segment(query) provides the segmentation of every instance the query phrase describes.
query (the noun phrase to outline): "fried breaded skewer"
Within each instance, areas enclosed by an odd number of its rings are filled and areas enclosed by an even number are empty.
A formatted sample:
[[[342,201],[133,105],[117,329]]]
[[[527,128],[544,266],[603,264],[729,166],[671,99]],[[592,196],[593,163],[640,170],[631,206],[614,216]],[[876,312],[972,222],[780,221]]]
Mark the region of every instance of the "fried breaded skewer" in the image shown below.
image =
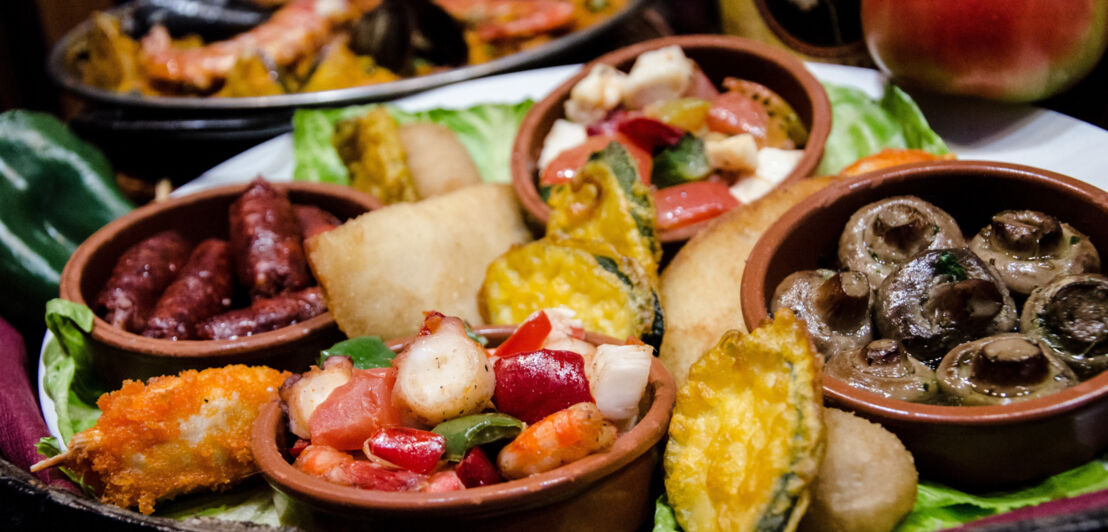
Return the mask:
[[[73,436],[65,453],[34,464],[32,472],[60,465],[71,469],[98,492],[103,502],[126,508],[136,506],[145,514],[153,513],[155,501],[202,489],[224,490],[257,470],[250,447],[251,427],[260,407],[276,397],[277,390],[290,374],[269,368],[234,365],[200,371],[188,370],[177,376],[155,377],[145,384],[138,381],[125,381],[121,389],[101,396],[97,403],[103,413],[94,427]]]

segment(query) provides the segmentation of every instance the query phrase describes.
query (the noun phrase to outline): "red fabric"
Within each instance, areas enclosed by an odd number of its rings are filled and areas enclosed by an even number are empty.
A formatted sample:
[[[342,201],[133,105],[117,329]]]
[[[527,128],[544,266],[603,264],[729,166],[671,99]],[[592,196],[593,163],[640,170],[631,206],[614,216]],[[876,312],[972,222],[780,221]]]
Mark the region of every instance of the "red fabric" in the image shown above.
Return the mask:
[[[1070,498],[1061,499],[1019,509],[978,520],[953,530],[971,529],[986,525],[1013,523],[1048,517],[1072,514],[1102,508],[1108,507],[1108,490],[1095,492]]]
[[[49,434],[28,378],[29,360],[20,334],[4,320],[0,318],[0,368],[5,368],[0,373],[0,456],[17,466],[26,470],[33,464],[44,458],[35,449],[36,442]],[[34,474],[41,480],[49,485],[77,491],[76,487],[54,468]]]

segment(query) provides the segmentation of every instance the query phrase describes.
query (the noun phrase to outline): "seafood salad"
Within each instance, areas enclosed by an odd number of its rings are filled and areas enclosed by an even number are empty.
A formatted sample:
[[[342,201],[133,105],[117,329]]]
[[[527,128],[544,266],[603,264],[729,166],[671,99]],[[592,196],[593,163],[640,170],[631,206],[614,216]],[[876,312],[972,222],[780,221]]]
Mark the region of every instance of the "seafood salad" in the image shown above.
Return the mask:
[[[540,191],[571,180],[584,165],[590,154],[614,141],[624,146],[632,156],[644,184],[652,187],[657,210],[658,228],[663,231],[685,227],[716,216],[736,206],[758,200],[784,180],[800,161],[809,133],[794,109],[773,90],[752,81],[729,77],[723,80],[721,91],[677,45],[641,53],[628,73],[605,64],[597,64],[573,87],[565,104],[565,118],[556,120],[545,138],[538,162]]]
[[[67,61],[86,84],[111,91],[156,96],[248,97],[338,89],[392,81],[401,77],[428,74],[442,69],[489,61],[543,43],[559,35],[585,28],[622,10],[627,0],[444,0],[412,2],[395,0],[139,0],[113,13],[94,14],[89,31],[66,51]]]
[[[536,312],[496,349],[486,349],[462,319],[428,311],[421,332],[396,356],[381,343],[375,355],[343,356],[350,351],[336,347],[325,353],[321,365],[288,379],[279,391],[292,433],[298,440],[289,450],[297,469],[338,484],[374,490],[440,492],[482,486],[542,473],[608,449],[619,436],[636,424],[653,357],[651,347],[639,343],[595,345],[587,341],[580,323],[565,309],[547,309]]]

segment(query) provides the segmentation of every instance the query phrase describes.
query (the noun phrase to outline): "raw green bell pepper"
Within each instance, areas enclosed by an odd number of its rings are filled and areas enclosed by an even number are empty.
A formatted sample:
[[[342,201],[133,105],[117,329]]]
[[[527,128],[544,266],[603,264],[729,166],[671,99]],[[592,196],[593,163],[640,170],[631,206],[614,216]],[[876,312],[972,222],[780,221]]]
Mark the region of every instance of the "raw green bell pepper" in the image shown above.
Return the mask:
[[[106,158],[94,147],[78,139],[60,122],[50,115],[14,109],[0,114],[0,276],[5,297],[0,298],[0,314],[13,318],[24,315],[39,315],[46,301],[57,296],[61,271],[80,243],[102,226],[133,208],[115,185],[113,172]]]
[[[454,461],[460,460],[470,448],[502,439],[511,439],[518,435],[523,429],[523,424],[520,420],[506,414],[498,413],[485,413],[456,418],[439,424],[431,431],[446,437],[446,451],[444,456],[447,460]]]

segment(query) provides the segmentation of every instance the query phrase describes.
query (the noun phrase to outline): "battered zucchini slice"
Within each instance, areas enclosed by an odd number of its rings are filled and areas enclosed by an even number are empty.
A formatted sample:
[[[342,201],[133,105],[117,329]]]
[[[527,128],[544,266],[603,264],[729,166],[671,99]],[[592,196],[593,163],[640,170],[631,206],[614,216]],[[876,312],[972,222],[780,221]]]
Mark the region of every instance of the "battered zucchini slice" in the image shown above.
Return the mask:
[[[809,502],[808,489],[819,468],[825,450],[818,366],[804,326],[787,310],[781,310],[774,321],[745,335],[737,331],[727,331],[718,343],[691,367],[688,380],[678,393],[664,459],[666,491],[680,525],[689,532],[725,530],[766,532],[794,531]]]
[[[407,162],[406,153],[400,140],[397,123],[384,107],[379,106],[364,115],[340,121],[336,125],[332,142],[351,177],[351,186],[375,196],[385,204],[407,201],[415,201],[419,199]]]
[[[620,255],[630,257],[639,263],[652,279],[656,277],[662,249],[656,235],[656,217],[652,194],[642,182],[627,152],[620,144],[612,142],[603,150],[592,155],[586,165],[570,183],[553,186],[548,201],[552,211],[547,226],[547,234],[579,240],[602,241],[612,244]]]
[[[563,307],[574,310],[586,329],[621,339],[632,337],[649,337],[655,330],[656,295],[648,281],[630,265],[629,259],[616,254],[612,248],[600,242],[555,240],[545,239],[514,247],[491,263],[478,296],[480,313],[488,323],[512,324],[521,323],[534,311],[546,308]]]

